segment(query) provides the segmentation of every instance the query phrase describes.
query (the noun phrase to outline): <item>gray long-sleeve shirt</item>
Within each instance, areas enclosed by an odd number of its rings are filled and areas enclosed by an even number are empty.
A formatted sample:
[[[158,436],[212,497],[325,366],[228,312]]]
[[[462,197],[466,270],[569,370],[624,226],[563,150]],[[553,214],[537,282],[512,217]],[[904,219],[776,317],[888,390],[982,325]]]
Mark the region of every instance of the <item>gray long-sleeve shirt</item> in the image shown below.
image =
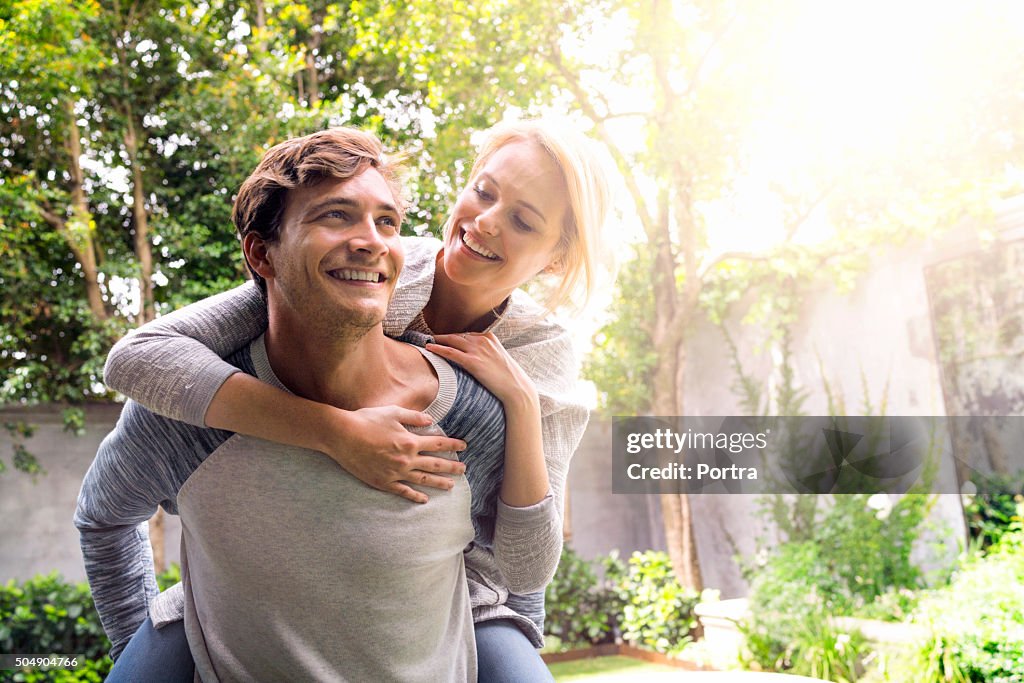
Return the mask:
[[[177,500],[182,521],[182,567],[185,627],[199,678],[206,682],[267,680],[421,682],[476,680],[475,638],[463,553],[475,534],[470,519],[470,491],[466,477],[453,477],[454,487],[431,498],[431,505],[416,505],[370,487],[348,474],[322,453],[236,434],[214,451],[179,489]],[[449,428],[471,414],[500,440],[503,420],[495,402],[465,380],[460,393],[457,372],[441,358],[423,351],[438,376],[438,394],[424,412]],[[250,346],[259,379],[279,386],[260,338]]]
[[[104,441],[84,481],[74,523],[80,529],[86,568],[102,623],[113,644],[112,655],[116,658],[145,617],[157,594],[145,522],[159,505],[177,515],[178,491],[207,456],[232,436],[230,432],[194,427],[155,414],[129,400],[114,431]],[[493,558],[496,546],[511,546],[503,553],[533,553],[531,546],[519,544],[519,537],[533,528],[545,528],[553,503],[550,497],[530,508],[509,508],[496,499],[503,468],[503,415],[499,401],[462,370],[457,370],[459,399],[439,425],[443,431],[471,443],[463,457],[467,465],[467,480],[472,491],[471,516],[475,538],[466,551],[467,568],[472,558]],[[474,619],[511,618],[537,643],[543,626],[543,593],[518,595],[507,592],[507,580],[488,562],[475,561],[476,570],[467,569]],[[180,588],[163,595],[155,622],[181,617],[184,604]],[[247,348],[227,359],[236,367],[250,374],[257,374]]]

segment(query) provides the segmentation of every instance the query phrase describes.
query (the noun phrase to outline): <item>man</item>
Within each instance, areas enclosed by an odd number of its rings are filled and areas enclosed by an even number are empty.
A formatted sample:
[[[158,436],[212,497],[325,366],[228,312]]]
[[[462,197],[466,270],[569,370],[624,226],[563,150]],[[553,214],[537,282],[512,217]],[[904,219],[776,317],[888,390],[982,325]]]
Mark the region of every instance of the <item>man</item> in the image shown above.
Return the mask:
[[[129,401],[86,476],[75,517],[97,608],[118,659],[130,640],[148,644],[138,656],[158,657],[160,627],[171,628],[181,612],[197,674],[204,680],[476,680],[475,644],[462,551],[473,538],[467,481],[460,475],[425,507],[369,487],[344,472],[323,454],[212,430],[185,430]],[[398,231],[403,216],[398,181],[376,138],[355,130],[333,128],[272,147],[238,193],[234,216],[248,264],[265,295],[269,319],[267,334],[229,359],[246,373],[306,397],[347,409],[393,404],[430,413],[442,433],[471,440],[475,431],[503,420],[500,403],[464,372],[419,348],[385,337],[381,324],[404,259]],[[182,585],[157,597],[144,521],[158,505],[182,517]]]

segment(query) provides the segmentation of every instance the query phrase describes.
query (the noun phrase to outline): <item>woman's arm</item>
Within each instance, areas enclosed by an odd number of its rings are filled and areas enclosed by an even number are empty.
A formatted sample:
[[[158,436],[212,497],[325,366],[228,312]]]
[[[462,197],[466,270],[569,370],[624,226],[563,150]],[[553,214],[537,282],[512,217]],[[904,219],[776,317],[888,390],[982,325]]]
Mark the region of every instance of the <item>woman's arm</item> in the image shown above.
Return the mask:
[[[402,425],[421,426],[431,423],[428,415],[394,406],[348,411],[310,401],[276,388],[247,375],[222,359],[264,332],[267,324],[266,306],[257,288],[251,283],[191,305],[145,325],[118,342],[109,354],[104,376],[108,384],[159,414],[199,426],[224,429],[276,442],[322,451],[364,483],[420,503],[428,498],[405,483],[412,482],[447,490],[453,485],[447,474],[461,474],[465,467],[456,461],[419,454],[424,451],[462,451],[465,443],[445,437],[413,435]]]
[[[223,293],[197,302],[148,323],[128,334],[111,348],[104,371],[106,384],[161,415],[197,426],[206,426],[205,418],[207,410],[224,381],[239,370],[222,359],[252,341],[267,329],[266,307],[256,286],[249,283]]]
[[[506,416],[505,459],[504,473],[499,498],[507,505],[513,507],[525,507],[539,503],[549,494],[550,487],[542,443],[540,401],[533,382],[505,350],[491,332],[435,335],[435,343],[427,345],[427,349],[461,365],[502,402]]]
[[[568,462],[586,423],[586,410],[582,411],[582,424],[571,425],[562,414],[559,419],[541,418],[541,402],[533,381],[491,333],[479,334],[439,335],[435,339],[445,345],[428,345],[429,350],[460,364],[503,403],[506,417],[505,460],[498,505],[494,544],[494,558],[512,593],[528,593],[543,589],[556,571],[562,548],[562,525],[561,502]]]

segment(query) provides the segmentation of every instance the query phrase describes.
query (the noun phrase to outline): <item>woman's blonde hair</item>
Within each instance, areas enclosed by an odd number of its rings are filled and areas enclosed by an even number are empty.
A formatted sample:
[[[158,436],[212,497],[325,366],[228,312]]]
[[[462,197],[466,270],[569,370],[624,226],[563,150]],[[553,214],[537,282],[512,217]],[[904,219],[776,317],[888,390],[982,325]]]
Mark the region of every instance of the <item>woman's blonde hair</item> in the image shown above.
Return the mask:
[[[484,140],[470,172],[469,183],[473,183],[490,157],[507,144],[518,141],[531,141],[545,150],[561,169],[567,188],[568,211],[563,224],[560,241],[557,246],[560,280],[544,304],[550,311],[571,300],[577,291],[582,292],[582,304],[587,299],[594,284],[600,238],[608,208],[609,192],[605,169],[594,148],[595,143],[577,131],[549,120],[535,119],[500,123],[486,131]],[[453,226],[450,216],[444,228],[446,237]]]

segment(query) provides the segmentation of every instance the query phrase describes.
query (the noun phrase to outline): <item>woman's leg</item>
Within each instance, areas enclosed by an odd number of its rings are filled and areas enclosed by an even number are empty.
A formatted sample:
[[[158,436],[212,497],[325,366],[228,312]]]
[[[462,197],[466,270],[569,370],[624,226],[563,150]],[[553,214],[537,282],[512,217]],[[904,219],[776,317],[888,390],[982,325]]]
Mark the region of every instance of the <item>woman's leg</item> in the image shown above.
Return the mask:
[[[168,683],[192,683],[194,676],[194,663],[188,644],[183,621],[173,622],[157,630],[148,617],[133,636],[127,646],[117,659],[106,681],[112,683],[147,681],[160,681]]]
[[[500,619],[476,623],[475,630],[478,664],[478,683],[529,683],[554,681],[538,652],[523,633],[512,621]]]

